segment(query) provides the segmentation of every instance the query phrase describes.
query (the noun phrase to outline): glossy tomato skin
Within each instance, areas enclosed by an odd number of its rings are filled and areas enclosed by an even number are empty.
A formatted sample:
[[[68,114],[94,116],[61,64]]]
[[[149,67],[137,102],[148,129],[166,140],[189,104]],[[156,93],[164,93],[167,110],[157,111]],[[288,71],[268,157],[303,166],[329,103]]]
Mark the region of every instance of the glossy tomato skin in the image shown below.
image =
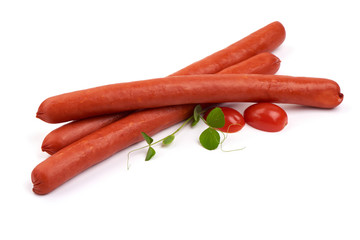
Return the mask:
[[[249,106],[244,112],[244,118],[246,123],[255,128],[263,131],[272,132],[277,132],[282,130],[286,126],[288,122],[288,118],[286,112],[280,107],[274,104],[270,103],[259,103]]]
[[[225,132],[232,133],[240,131],[244,126],[245,125],[245,121],[243,116],[241,113],[234,109],[229,107],[220,107],[220,108],[224,114],[225,119],[225,123],[224,127],[216,129],[223,132]],[[204,117],[206,120],[208,113],[213,109],[210,109],[205,113]]]

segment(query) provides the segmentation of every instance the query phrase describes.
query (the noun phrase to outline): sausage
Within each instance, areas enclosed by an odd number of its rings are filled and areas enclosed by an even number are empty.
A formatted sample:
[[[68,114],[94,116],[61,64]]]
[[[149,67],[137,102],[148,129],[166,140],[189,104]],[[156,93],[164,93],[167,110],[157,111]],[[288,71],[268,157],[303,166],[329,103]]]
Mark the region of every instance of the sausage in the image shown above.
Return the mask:
[[[156,109],[149,109],[131,114],[109,125],[104,127],[69,145],[40,163],[34,168],[31,174],[31,179],[34,185],[33,192],[37,194],[46,194],[52,191],[59,186],[86,169],[104,160],[113,154],[135,143],[142,141],[141,131],[147,132],[150,136],[176,123],[184,120],[193,113],[194,105],[181,105],[179,106],[167,107]],[[251,41],[246,44],[239,44],[236,49],[234,47],[231,51],[238,52],[247,51],[248,48],[254,49],[253,55],[264,51],[255,49],[251,44],[258,45],[256,41],[262,41],[264,46],[267,44],[272,47],[262,47],[271,51],[277,47],[282,42],[275,39],[282,39],[286,36],[284,31],[277,31],[278,36],[268,33],[274,29],[267,27],[268,31],[261,30],[263,35],[259,35]],[[197,62],[198,67],[195,70],[200,68],[201,64],[205,69],[210,65],[215,64],[223,58],[231,60],[236,60],[233,58],[229,58],[225,55],[221,55],[221,58],[212,58],[212,62],[208,61],[201,61]],[[184,74],[191,74],[191,71],[180,71]],[[273,35],[272,38],[266,38],[265,35]],[[233,61],[229,66],[238,63]],[[273,41],[277,42],[277,46],[273,44]],[[268,42],[264,43],[265,38]]]
[[[137,109],[152,108],[175,105],[200,103],[243,102],[265,101],[270,102],[291,103],[323,108],[332,108],[341,103],[342,97],[339,86],[333,81],[327,79],[253,74],[205,74],[201,75],[193,75],[177,76],[107,85],[63,94],[49,98],[40,105],[37,116],[42,120],[53,123],[81,119],[93,116]]]
[[[265,52],[256,55],[244,61],[237,64],[233,65],[218,72],[218,74],[228,74],[237,73],[258,74],[274,74],[279,70],[280,64],[281,62],[279,58],[271,53],[267,52]]]
[[[36,166],[32,172],[31,177],[33,184],[33,192],[42,195],[50,192],[68,180],[77,175],[86,169],[98,163],[114,154],[120,150],[125,148],[139,141],[143,140],[141,133],[143,131],[150,135],[152,135],[189,117],[192,113],[193,109],[193,105],[182,105],[176,106],[145,110],[131,114],[117,121],[94,132],[60,150]]]
[[[64,147],[97,130],[112,123],[129,114],[131,112],[122,112],[118,113],[109,115],[105,115],[97,117],[93,117],[77,121],[73,121],[51,131],[44,139],[41,147],[42,151],[49,153],[50,155],[53,154]]]
[[[93,132],[116,121],[125,115],[124,113],[118,113],[114,114],[110,114],[97,117],[93,117],[68,123],[50,132],[44,139],[42,145],[42,150],[50,154],[53,154],[68,145]],[[275,74],[280,66],[280,59],[271,53],[265,52],[266,53],[261,53],[244,61],[229,67],[219,72],[224,74],[239,73],[264,74]]]
[[[181,75],[208,74],[212,73],[216,73],[224,69],[242,61],[251,57],[259,53],[266,52],[270,52],[279,46],[284,41],[286,34],[284,27],[280,22],[276,21],[271,23],[264,27],[222,50],[215,53],[178,71],[170,76]]]

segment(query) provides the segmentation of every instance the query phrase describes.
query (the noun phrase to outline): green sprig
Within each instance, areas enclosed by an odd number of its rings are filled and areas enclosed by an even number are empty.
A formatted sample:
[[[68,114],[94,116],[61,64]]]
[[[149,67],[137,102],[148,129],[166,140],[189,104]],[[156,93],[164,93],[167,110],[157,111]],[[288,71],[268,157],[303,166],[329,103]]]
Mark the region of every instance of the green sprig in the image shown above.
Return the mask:
[[[217,149],[219,144],[223,152],[222,145],[227,137],[222,131],[224,137],[222,141],[220,141],[221,138],[217,128],[222,128],[225,124],[225,117],[223,111],[218,106],[210,111],[206,120],[201,116],[205,112],[200,105],[196,105],[193,112],[193,115],[186,120],[184,122],[179,128],[169,135],[155,142],[149,135],[144,132],[140,132],[148,145],[133,150],[128,153],[127,167],[129,170],[129,161],[131,153],[143,149],[148,148],[145,158],[145,161],[148,161],[152,159],[156,153],[155,149],[152,147],[155,145],[161,143],[164,145],[168,145],[172,143],[175,138],[175,134],[177,133],[190,122],[192,121],[191,126],[193,127],[201,120],[209,127],[201,133],[199,137],[200,144],[206,149],[211,150]],[[235,150],[229,150],[232,151],[241,150],[240,148]]]

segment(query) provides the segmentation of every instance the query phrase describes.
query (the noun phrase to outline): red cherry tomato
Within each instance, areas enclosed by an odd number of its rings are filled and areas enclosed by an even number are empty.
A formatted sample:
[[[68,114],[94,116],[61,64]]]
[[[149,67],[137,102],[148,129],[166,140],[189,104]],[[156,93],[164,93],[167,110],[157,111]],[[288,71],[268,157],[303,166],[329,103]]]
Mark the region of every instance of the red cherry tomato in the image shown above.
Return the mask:
[[[245,122],[251,126],[257,129],[269,132],[276,132],[280,131],[287,125],[288,121],[287,115],[285,111],[280,107],[274,104],[270,103],[258,103],[248,107],[244,112]]]
[[[244,117],[243,117],[241,113],[234,109],[229,107],[220,107],[222,111],[224,114],[225,119],[225,123],[224,127],[217,129],[218,130],[224,132],[233,133],[239,131],[244,127],[245,123]],[[211,109],[207,111],[204,116],[205,120],[207,117],[207,116],[212,109]]]

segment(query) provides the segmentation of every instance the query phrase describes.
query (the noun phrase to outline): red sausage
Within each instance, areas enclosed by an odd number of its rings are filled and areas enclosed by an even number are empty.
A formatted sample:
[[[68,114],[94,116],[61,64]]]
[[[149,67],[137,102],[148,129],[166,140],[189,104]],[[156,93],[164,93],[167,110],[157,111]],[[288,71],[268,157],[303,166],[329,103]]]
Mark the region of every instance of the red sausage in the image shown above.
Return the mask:
[[[193,111],[193,105],[182,105],[162,108],[145,110],[140,112],[136,112],[125,117],[92,133],[62,149],[35,167],[31,175],[32,181],[34,185],[32,190],[37,194],[46,194],[53,190],[65,182],[86,169],[98,163],[114,154],[120,150],[142,140],[141,130],[152,135],[189,117]]]
[[[89,134],[120,119],[120,118],[124,117],[130,113],[126,112],[116,113],[118,114],[105,115],[97,117],[93,117],[81,120],[68,123],[50,132],[44,139],[42,145],[42,150],[50,154],[53,154],[64,147]]]
[[[280,22],[273,22],[244,38],[222,50],[215,53],[176,72],[173,75],[203,74],[216,73],[224,69],[260,53],[265,52],[270,52],[279,46],[284,40],[286,35],[285,30],[283,26]]]
[[[68,145],[93,132],[123,117],[124,113],[117,113],[115,114],[111,114],[98,117],[93,117],[68,123],[54,130],[47,135],[43,141],[42,150],[50,154],[53,154]],[[228,74],[235,73],[267,74],[274,74],[279,69],[280,61],[276,56],[270,53],[261,53],[244,61],[229,67],[219,72]]]
[[[174,107],[166,107],[159,109],[153,109],[137,112],[119,120],[103,128],[102,128],[64,148],[36,166],[32,172],[31,177],[34,186],[33,191],[38,194],[47,194],[65,182],[89,167],[104,160],[116,152],[125,148],[142,140],[141,131],[146,132],[151,135],[155,134],[165,128],[183,120],[192,114],[194,106],[183,105]],[[277,31],[279,36],[273,35],[272,39],[264,37],[271,34],[266,31],[262,31],[263,35],[258,36],[251,42],[257,46],[257,41],[263,41],[265,38],[273,48],[267,51],[275,49],[278,45],[274,45],[273,41],[280,43],[282,42],[276,40],[285,38],[285,31]],[[215,64],[222,59],[213,58],[212,62],[206,61],[196,63],[206,69],[208,65]],[[233,49],[234,53],[244,51],[248,48],[252,48],[249,40],[248,44],[239,45],[237,49]],[[221,56],[231,61],[236,59],[225,56]],[[230,65],[237,64],[234,60]],[[272,27],[267,29],[272,32]],[[166,118],[168,122],[162,122]],[[255,48],[254,56],[257,52]]]
[[[340,104],[342,100],[339,86],[333,81],[327,79],[254,74],[253,75],[243,74],[205,74],[203,75],[195,75],[177,76],[139,81],[107,85],[64,94],[49,98],[40,105],[37,116],[42,120],[53,123],[81,119],[93,116],[131,110],[184,104],[234,102],[257,102],[261,101],[298,104],[323,108],[333,108]]]
[[[253,74],[275,74],[278,70],[280,66],[280,59],[271,53],[267,52],[265,52],[254,56],[244,61],[224,69],[221,71],[217,73],[221,74],[242,73]]]

